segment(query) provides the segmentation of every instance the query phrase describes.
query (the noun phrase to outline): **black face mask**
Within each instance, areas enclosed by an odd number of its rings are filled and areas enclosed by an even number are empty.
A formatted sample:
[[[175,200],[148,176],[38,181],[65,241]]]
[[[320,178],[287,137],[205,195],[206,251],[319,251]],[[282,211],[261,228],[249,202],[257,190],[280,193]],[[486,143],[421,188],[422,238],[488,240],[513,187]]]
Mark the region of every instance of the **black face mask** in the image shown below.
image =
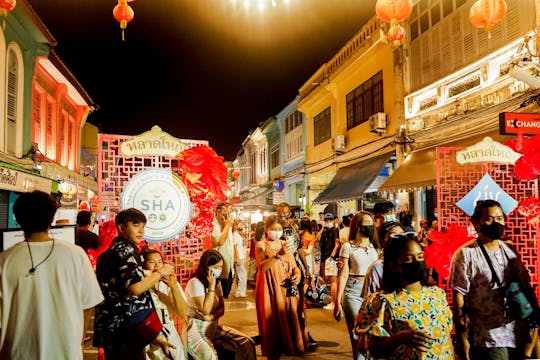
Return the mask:
[[[479,232],[486,236],[487,237],[493,240],[498,239],[500,239],[504,233],[505,227],[505,226],[497,222],[493,222],[492,224],[488,225],[481,225]]]
[[[360,226],[358,232],[362,235],[367,237],[371,239],[373,235],[374,231],[374,226],[372,225],[363,225],[365,226]]]
[[[404,281],[410,284],[415,282],[420,281],[425,278],[425,263],[422,259],[422,261],[412,261],[411,263],[407,263],[401,264],[401,269],[402,273],[401,276]]]

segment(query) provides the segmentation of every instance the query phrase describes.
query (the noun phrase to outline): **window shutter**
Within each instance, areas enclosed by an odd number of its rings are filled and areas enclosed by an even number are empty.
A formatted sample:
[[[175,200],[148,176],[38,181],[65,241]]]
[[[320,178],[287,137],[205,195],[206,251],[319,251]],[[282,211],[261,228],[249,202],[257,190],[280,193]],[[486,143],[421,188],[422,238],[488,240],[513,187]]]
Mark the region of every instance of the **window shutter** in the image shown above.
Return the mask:
[[[16,56],[12,51],[9,52],[8,67],[7,106],[7,116],[8,120],[12,122],[16,122],[17,110],[17,84],[18,64]]]

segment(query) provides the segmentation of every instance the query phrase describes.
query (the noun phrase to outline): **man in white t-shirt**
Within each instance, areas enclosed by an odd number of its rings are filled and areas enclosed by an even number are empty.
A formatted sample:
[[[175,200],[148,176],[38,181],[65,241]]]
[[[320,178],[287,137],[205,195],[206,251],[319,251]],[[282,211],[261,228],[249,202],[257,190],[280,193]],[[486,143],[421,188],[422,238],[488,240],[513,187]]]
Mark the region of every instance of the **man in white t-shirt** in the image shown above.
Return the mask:
[[[228,298],[231,289],[233,277],[233,270],[234,254],[233,245],[232,226],[233,222],[230,204],[226,203],[222,203],[217,205],[216,214],[213,223],[213,230],[211,236],[212,249],[216,250],[222,255],[224,262],[223,270],[219,280],[222,286],[224,298]]]
[[[234,224],[233,230],[233,235],[234,257],[234,266],[236,274],[237,282],[237,286],[235,294],[235,297],[243,298],[247,296],[246,293],[247,283],[246,256],[246,252],[244,244],[245,240],[245,225],[239,221]]]
[[[88,311],[104,299],[93,270],[86,254],[81,247],[62,241],[57,241],[48,234],[58,205],[54,198],[48,194],[40,191],[22,194],[15,202],[13,209],[17,221],[23,230],[25,240],[0,254],[0,359],[33,359],[70,360],[83,359],[82,348],[83,331],[84,325],[83,312]]]

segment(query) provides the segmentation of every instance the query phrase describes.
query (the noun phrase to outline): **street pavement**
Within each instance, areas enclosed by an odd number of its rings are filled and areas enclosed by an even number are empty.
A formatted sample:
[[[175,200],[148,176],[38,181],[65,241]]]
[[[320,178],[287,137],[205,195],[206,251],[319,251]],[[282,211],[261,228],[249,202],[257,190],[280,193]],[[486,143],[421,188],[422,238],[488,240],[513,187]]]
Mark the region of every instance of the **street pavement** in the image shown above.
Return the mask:
[[[319,346],[312,352],[306,353],[303,357],[295,356],[283,356],[281,359],[285,360],[290,359],[300,359],[304,358],[309,359],[334,360],[350,360],[352,357],[351,347],[344,319],[339,323],[334,320],[331,310],[318,307],[317,308],[308,308],[307,313],[308,328],[313,338],[319,342]],[[220,320],[220,324],[230,326],[239,330],[250,336],[256,336],[258,333],[254,296],[252,289],[248,289],[247,298],[233,298],[234,288],[230,297],[226,302],[225,309],[225,314]],[[98,360],[98,355],[97,349],[91,347],[89,342],[87,342],[88,346],[84,348],[84,360]],[[261,348],[258,344],[256,350],[258,359],[266,359],[261,354]]]

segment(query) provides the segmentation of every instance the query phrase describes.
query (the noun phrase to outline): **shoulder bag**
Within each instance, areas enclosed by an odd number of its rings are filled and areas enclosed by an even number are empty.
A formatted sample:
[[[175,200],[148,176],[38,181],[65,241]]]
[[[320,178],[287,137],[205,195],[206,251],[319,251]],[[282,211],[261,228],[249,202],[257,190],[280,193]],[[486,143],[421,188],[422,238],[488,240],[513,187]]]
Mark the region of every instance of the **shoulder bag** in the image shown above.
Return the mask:
[[[163,326],[155,309],[155,305],[152,298],[151,294],[148,293],[149,298],[152,305],[152,309],[147,309],[141,310],[131,315],[127,321],[130,333],[133,337],[133,340],[137,342],[137,344],[142,344],[146,345],[151,343],[159,334],[162,330]]]
[[[512,281],[507,286],[503,287],[501,282],[494,269],[493,265],[485,248],[481,241],[477,240],[480,248],[490,268],[494,280],[498,286],[501,293],[504,299],[504,305],[505,315],[517,319],[524,319],[529,317],[533,312],[533,308],[524,294],[518,281]],[[515,279],[517,275],[511,261],[503,248],[501,246],[501,251],[503,252],[507,259],[512,271],[512,277]]]

